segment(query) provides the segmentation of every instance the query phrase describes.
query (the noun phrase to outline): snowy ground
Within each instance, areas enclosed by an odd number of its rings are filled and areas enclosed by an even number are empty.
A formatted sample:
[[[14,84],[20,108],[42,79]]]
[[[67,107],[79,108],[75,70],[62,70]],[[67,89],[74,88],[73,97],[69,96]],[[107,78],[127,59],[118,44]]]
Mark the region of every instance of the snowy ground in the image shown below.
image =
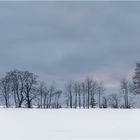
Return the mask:
[[[52,110],[48,110],[28,109],[0,109],[0,139],[16,139],[20,140],[20,139],[49,140],[87,140],[92,139],[90,140],[97,139],[117,139],[121,140],[130,139],[140,139],[140,110],[92,110],[94,109],[88,110],[79,110],[81,109],[73,110],[68,109]]]

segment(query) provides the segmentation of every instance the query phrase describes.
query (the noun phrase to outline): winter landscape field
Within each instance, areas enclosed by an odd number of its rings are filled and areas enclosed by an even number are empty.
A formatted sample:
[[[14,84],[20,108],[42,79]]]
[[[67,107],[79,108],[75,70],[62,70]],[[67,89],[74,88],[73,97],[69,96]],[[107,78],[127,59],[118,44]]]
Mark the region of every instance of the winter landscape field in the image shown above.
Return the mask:
[[[112,140],[126,140],[124,139],[131,140],[140,139],[140,132],[139,134],[140,126],[139,124],[140,120],[140,110],[114,110],[110,109],[104,110],[92,109],[88,110],[80,109],[56,109],[52,110],[28,109],[0,109],[0,139],[8,139],[17,140],[21,139],[34,140],[94,140],[99,139]]]
[[[140,140],[140,1],[63,1],[20,1],[0,1],[0,140],[136,140]]]

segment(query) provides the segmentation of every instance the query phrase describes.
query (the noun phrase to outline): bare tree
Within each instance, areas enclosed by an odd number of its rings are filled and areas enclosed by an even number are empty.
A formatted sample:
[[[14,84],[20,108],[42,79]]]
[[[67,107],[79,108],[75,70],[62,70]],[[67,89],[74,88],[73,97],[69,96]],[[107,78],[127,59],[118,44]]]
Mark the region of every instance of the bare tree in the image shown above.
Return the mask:
[[[102,107],[104,108],[108,108],[108,98],[104,96],[103,95],[102,102]]]
[[[43,81],[39,83],[38,92],[38,99],[39,103],[38,104],[39,108],[46,108],[47,106],[46,100],[47,100],[49,92],[45,83],[45,81],[44,83]]]
[[[49,93],[48,97],[49,95],[49,99],[48,108],[54,107],[53,106],[53,105],[52,101],[55,94],[55,88],[54,84],[52,84],[49,89],[49,90],[48,94]]]
[[[24,75],[23,79],[24,77],[24,87],[25,99],[27,107],[30,108],[32,107],[32,100],[36,98],[37,92],[36,94],[37,88],[36,90],[37,80],[37,76],[32,73],[31,73],[27,71],[26,71],[23,73]]]
[[[79,107],[80,109],[81,107],[81,86],[80,82],[75,82],[73,85],[73,89],[75,96],[75,100],[74,107],[77,108],[77,103]],[[77,102],[77,101],[78,101],[79,102]]]
[[[43,90],[44,99],[43,102],[43,108],[48,108],[49,106],[48,107],[49,103],[49,91],[46,85],[44,85]]]
[[[121,88],[122,92],[124,95],[124,103],[125,101],[124,107],[126,108],[130,108],[129,99],[129,81],[125,79],[124,79],[122,80],[121,81]]]
[[[11,85],[11,89],[13,93],[14,97],[15,106],[20,108],[21,106],[22,108],[22,105],[25,99],[24,96],[24,83],[23,72],[18,70],[13,70],[15,71],[11,71],[7,73],[8,78],[9,76],[9,81]]]
[[[78,98],[79,104],[79,108],[81,108],[81,86],[79,81],[78,84]]]
[[[74,101],[75,99],[74,104],[74,108],[77,108],[77,103],[78,91],[78,83],[76,81],[73,85],[74,97],[75,98]]]
[[[10,103],[10,90],[11,92],[10,86],[9,77],[7,76],[3,77],[5,78],[1,78],[0,83],[0,88],[2,96],[4,99],[6,108],[9,108],[10,104],[9,101]]]
[[[86,106],[86,86],[84,82],[82,82],[81,85],[82,92],[83,96],[82,95],[83,101],[83,108],[87,107]]]
[[[73,108],[73,93],[72,95],[73,89],[73,82],[72,81],[68,81],[68,83],[66,83],[65,87],[67,95],[68,100],[67,101],[69,102],[70,108]]]
[[[133,87],[132,85],[131,90],[134,94],[135,95],[140,95],[140,63],[136,63],[135,74],[133,77]]]
[[[92,84],[91,95],[91,108],[94,108],[96,106],[95,95],[97,91],[97,82],[94,80],[92,80]]]
[[[120,107],[119,103],[120,105],[120,96],[119,95],[114,93],[114,94],[109,95],[109,105],[113,108],[119,108]]]
[[[90,106],[90,97],[92,90],[92,82],[93,82],[91,78],[89,77],[87,77],[85,83],[86,81],[87,94],[87,108],[91,107]]]
[[[55,102],[54,100],[55,108],[61,108],[61,105],[59,101],[60,101],[60,98],[62,94],[62,90],[57,90],[55,93],[54,98],[55,96]]]
[[[101,83],[98,83],[97,91],[98,97],[98,102],[99,108],[102,108],[101,103],[101,98],[104,93],[105,89],[103,85],[103,82],[99,82]]]

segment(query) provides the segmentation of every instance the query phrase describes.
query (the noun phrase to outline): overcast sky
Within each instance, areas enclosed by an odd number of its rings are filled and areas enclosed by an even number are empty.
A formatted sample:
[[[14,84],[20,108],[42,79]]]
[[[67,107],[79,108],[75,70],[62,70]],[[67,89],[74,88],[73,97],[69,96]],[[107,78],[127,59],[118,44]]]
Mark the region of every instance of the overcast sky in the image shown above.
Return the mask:
[[[13,69],[28,70],[37,74],[38,74],[41,80],[50,81],[56,81],[56,84],[61,85],[67,80],[72,79],[81,79],[85,76],[89,75],[99,80],[103,80],[106,86],[111,89],[118,87],[119,81],[121,78],[132,74],[134,70],[136,62],[140,61],[140,2],[0,2],[0,77],[6,72]]]

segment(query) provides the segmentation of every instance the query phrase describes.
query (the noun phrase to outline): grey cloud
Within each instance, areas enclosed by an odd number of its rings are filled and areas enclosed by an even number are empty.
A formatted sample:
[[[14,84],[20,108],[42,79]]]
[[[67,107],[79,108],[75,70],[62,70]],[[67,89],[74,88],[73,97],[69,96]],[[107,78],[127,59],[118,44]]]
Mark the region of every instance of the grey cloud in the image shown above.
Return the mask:
[[[139,37],[140,35],[140,2],[0,2],[0,62],[1,66],[0,73],[2,74],[6,71],[17,68],[30,70],[40,75],[42,79],[47,79],[52,80],[56,79],[58,83],[63,83],[62,81],[72,78],[79,77],[83,75],[94,74],[102,75],[104,74],[108,75],[113,83],[114,83],[131,71],[135,67],[135,62],[139,61],[140,43]]]

